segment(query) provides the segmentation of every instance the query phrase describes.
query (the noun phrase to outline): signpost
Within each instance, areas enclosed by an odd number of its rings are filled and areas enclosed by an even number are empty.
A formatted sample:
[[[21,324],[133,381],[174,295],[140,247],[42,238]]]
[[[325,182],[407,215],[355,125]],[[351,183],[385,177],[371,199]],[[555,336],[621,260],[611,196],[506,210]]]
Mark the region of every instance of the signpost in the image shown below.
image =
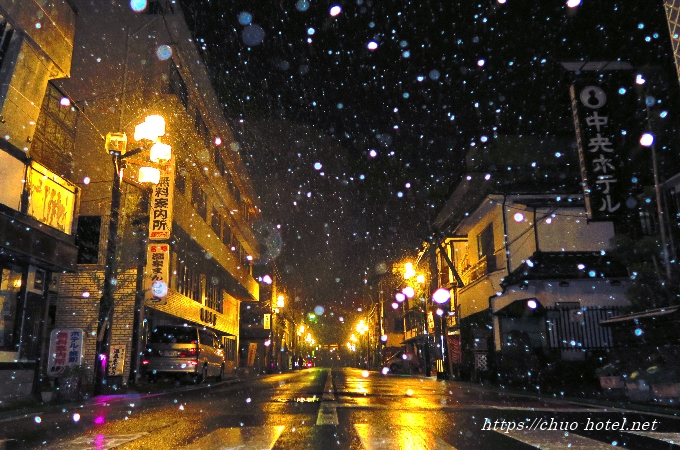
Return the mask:
[[[51,377],[61,377],[67,368],[81,365],[83,356],[82,352],[83,342],[83,330],[74,328],[59,328],[53,330],[50,335],[50,342],[47,366],[47,374]]]

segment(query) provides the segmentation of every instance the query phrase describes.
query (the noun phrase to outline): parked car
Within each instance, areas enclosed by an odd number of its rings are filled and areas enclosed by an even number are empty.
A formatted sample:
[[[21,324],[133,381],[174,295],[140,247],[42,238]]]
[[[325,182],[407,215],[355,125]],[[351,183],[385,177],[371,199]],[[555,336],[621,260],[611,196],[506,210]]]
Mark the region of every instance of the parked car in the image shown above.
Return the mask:
[[[225,368],[224,349],[216,333],[210,330],[193,326],[164,326],[153,327],[148,339],[146,353],[143,363],[149,378],[152,382],[160,375],[183,375],[192,377],[196,381],[203,381],[212,376],[219,380],[223,377]]]
[[[383,373],[413,373],[419,371],[419,363],[417,357],[411,353],[401,350],[386,360],[383,365]]]

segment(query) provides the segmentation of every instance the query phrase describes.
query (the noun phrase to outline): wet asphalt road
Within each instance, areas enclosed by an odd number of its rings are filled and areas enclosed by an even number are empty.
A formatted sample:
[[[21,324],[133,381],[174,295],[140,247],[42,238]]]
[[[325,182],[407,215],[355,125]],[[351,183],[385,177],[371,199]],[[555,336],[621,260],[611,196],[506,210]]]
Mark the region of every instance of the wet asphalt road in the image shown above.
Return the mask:
[[[83,404],[72,403],[30,414],[0,419],[0,438],[7,448],[98,449],[325,449],[522,449],[537,448],[572,449],[629,448],[652,449],[680,448],[671,442],[680,442],[680,420],[672,416],[580,405],[556,400],[550,401],[496,392],[476,385],[441,381],[431,378],[378,374],[354,369],[330,369],[314,368],[292,373],[256,377],[236,384],[222,383],[184,387],[169,393],[102,398]]]

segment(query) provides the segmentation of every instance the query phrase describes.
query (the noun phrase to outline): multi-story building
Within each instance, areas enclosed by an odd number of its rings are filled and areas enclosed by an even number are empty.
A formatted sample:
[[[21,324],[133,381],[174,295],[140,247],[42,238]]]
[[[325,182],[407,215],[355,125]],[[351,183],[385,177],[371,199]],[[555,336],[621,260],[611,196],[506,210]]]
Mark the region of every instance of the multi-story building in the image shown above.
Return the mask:
[[[44,2],[33,0],[19,2],[1,0],[0,5],[0,136],[0,179],[3,185],[0,194],[0,401],[23,398],[31,395],[35,375],[41,377],[35,366],[45,356],[46,328],[43,324],[52,312],[49,306],[54,304],[55,275],[75,269],[77,252],[74,243],[74,210],[78,202],[78,188],[63,177],[52,159],[29,152],[48,81],[69,76],[73,51],[76,11],[69,1]]]
[[[114,303],[110,340],[109,384],[125,383],[139,374],[139,356],[147,331],[158,324],[189,324],[210,328],[224,340],[228,373],[237,363],[240,301],[258,301],[260,288],[252,275],[251,263],[259,257],[259,247],[250,225],[261,215],[255,192],[226,119],[192,35],[176,2],[149,2],[144,11],[132,11],[130,2],[96,3],[74,0],[79,10],[72,77],[54,84],[53,94],[59,92],[64,110],[78,110],[71,161],[67,166],[67,176],[77,181],[82,190],[77,231],[78,271],[61,277],[56,315],[56,328],[77,328],[85,331],[84,364],[94,364],[97,336],[102,337],[103,314],[99,311],[108,253],[114,248],[106,243],[111,221],[114,167],[104,145],[107,133],[126,133],[128,152],[142,144],[134,141],[134,128],[150,115],[160,115],[165,119],[166,133],[160,140],[172,147],[172,158],[160,167],[162,173],[159,185],[146,184],[136,171],[150,161],[147,148],[132,157],[123,156],[119,231],[115,237],[115,268],[112,279]],[[151,281],[162,281],[160,291],[151,291]]]
[[[531,372],[531,360],[537,364],[549,361],[582,361],[594,351],[606,349],[611,346],[611,333],[598,325],[599,321],[620,313],[618,309],[629,304],[625,294],[628,282],[626,269],[608,254],[614,234],[613,221],[587,221],[585,203],[573,176],[574,161],[568,141],[538,142],[538,138],[499,138],[494,171],[471,171],[466,174],[436,219],[436,225],[446,236],[442,243],[453,268],[449,266],[439,251],[439,285],[451,289],[454,315],[447,332],[451,359],[462,377],[478,376],[493,367],[496,373],[520,376]],[[511,159],[515,146],[524,147],[544,147],[542,151],[525,153],[526,165],[516,161],[514,167],[499,154]],[[470,152],[467,164],[473,168],[485,167],[483,152]],[[557,151],[566,156],[557,165],[549,160]],[[453,267],[461,279],[462,285],[455,281]],[[503,176],[505,169],[514,172],[512,177]]]

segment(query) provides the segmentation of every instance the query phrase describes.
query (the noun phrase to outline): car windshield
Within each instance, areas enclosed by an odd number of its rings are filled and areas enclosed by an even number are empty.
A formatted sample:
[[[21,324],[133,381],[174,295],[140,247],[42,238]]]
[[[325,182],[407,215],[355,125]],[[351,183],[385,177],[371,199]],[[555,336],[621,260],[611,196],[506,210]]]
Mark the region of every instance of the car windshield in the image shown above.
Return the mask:
[[[152,331],[150,338],[150,343],[169,344],[173,344],[177,343],[182,344],[193,344],[197,342],[197,330],[189,327],[166,327],[163,326],[157,327]]]

